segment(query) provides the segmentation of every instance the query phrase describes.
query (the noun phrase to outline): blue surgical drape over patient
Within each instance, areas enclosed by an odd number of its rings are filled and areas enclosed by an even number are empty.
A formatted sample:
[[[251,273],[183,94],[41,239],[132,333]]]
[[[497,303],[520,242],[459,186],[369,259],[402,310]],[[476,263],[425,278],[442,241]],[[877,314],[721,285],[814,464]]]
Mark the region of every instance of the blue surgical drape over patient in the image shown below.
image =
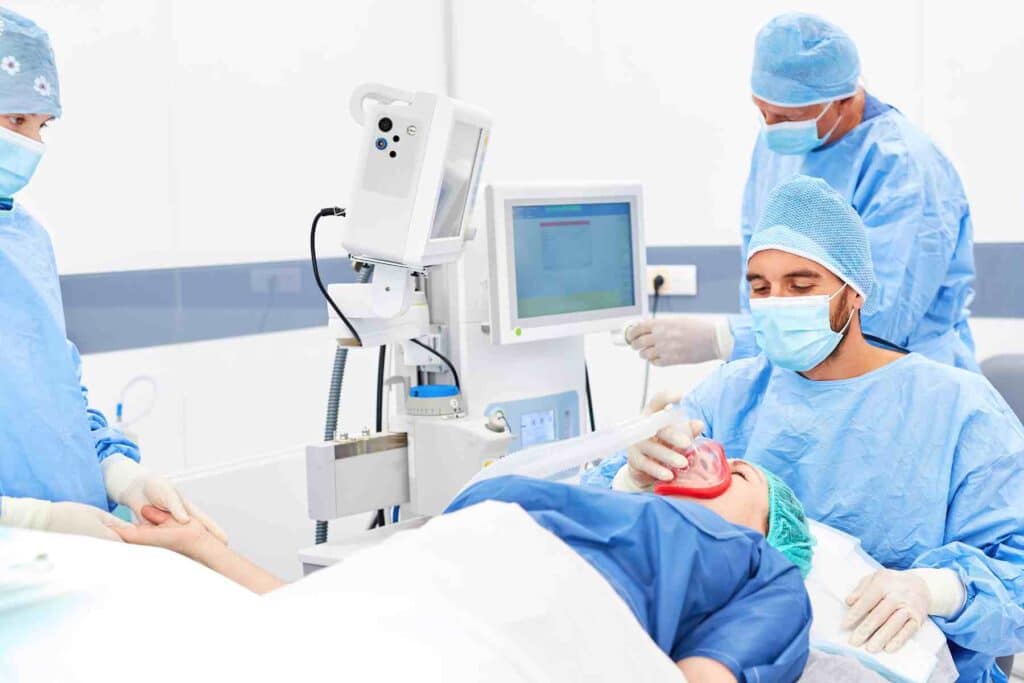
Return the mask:
[[[81,364],[77,350],[66,337],[60,286],[51,243],[46,231],[17,203],[12,210],[0,211],[0,495],[86,503],[106,510],[109,506],[99,462],[117,451],[138,461],[137,447],[108,425],[102,414],[90,409],[81,382]]]
[[[520,504],[539,525],[555,534],[601,573],[628,605],[655,642],[674,662],[689,657],[711,657],[728,667],[739,681],[792,681],[799,677],[807,657],[811,611],[798,568],[769,545],[760,533],[725,522],[720,516],[691,502],[646,494],[627,494],[517,477],[500,477],[474,485],[455,498],[448,511],[464,508],[487,499]]]
[[[973,340],[968,323],[968,308],[974,296],[973,231],[968,203],[960,179],[949,161],[922,132],[895,109],[868,95],[863,121],[835,143],[804,155],[784,155],[771,152],[760,135],[754,149],[742,207],[742,275],[740,285],[741,311],[749,313],[749,286],[745,280],[748,243],[760,218],[769,192],[780,182],[798,173],[823,179],[850,201],[863,219],[869,237],[876,281],[875,308],[861,321],[865,332],[950,365],[977,371]],[[733,359],[759,354],[747,314],[729,319],[735,342]]]

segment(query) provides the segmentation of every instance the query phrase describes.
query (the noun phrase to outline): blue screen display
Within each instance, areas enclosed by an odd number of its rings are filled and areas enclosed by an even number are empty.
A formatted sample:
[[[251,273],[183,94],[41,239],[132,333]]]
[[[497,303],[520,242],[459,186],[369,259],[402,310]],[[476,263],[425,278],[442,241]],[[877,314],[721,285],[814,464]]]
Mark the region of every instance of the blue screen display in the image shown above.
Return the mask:
[[[518,318],[522,319],[633,306],[635,301],[630,203],[626,202],[521,206],[512,208]]]

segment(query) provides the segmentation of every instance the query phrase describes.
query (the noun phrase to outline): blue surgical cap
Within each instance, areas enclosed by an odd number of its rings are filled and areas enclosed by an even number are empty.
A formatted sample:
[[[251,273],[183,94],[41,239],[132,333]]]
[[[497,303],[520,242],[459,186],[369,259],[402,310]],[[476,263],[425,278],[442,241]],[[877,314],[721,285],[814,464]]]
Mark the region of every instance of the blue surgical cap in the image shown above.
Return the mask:
[[[873,309],[871,296],[875,288],[873,266],[867,233],[861,218],[845,198],[833,189],[822,179],[796,175],[776,186],[768,196],[764,211],[754,231],[748,247],[748,260],[759,251],[776,249],[811,260],[826,268],[846,283],[864,298],[863,314],[870,313]]]
[[[837,26],[813,15],[802,13],[787,13],[772,19],[760,31],[755,40],[754,60],[751,77],[751,90],[756,97],[772,104],[788,107],[799,107],[836,100],[853,95],[856,91],[860,74],[860,64],[857,50],[851,38]]]
[[[48,35],[31,20],[4,8],[0,8],[0,113],[41,114],[60,116],[62,110],[60,102],[57,72],[53,53]]]

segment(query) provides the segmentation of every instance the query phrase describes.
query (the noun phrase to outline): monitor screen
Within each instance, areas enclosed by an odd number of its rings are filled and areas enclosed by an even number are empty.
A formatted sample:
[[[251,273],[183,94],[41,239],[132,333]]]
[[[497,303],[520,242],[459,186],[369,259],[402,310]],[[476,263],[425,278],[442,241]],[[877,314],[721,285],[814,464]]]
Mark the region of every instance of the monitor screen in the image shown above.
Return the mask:
[[[520,419],[520,439],[522,449],[535,445],[554,441],[556,437],[554,409],[523,414]]]
[[[635,305],[631,210],[628,202],[529,205],[513,206],[512,213],[517,313],[521,320],[546,316],[629,307]]]

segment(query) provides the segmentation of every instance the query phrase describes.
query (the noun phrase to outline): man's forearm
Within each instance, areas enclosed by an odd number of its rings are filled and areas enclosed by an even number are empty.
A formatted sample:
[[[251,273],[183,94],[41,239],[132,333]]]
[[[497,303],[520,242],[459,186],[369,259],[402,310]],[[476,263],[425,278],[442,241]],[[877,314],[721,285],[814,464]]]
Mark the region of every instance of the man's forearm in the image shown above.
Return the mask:
[[[203,564],[212,570],[259,594],[263,594],[282,586],[285,582],[254,564],[210,536],[205,536],[188,554],[193,559]]]

